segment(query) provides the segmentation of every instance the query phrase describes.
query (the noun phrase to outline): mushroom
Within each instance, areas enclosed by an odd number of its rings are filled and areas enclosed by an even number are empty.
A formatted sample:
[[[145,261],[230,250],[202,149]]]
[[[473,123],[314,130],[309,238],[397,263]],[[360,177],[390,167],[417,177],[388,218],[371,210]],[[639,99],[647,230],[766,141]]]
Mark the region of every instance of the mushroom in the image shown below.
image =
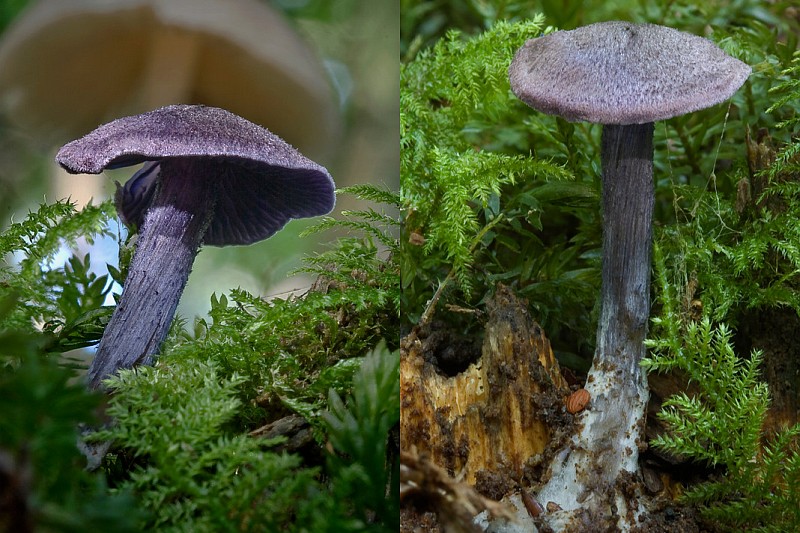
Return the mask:
[[[707,39],[662,26],[614,21],[593,24],[570,31],[560,31],[528,41],[516,54],[508,72],[513,93],[532,108],[573,121],[585,121],[603,124],[601,148],[602,176],[602,208],[604,224],[601,305],[596,351],[585,387],[592,399],[592,408],[579,414],[582,425],[570,446],[569,459],[553,467],[553,476],[537,497],[541,501],[556,501],[565,511],[579,508],[578,495],[598,487],[615,487],[622,470],[635,473],[648,393],[646,377],[640,368],[650,309],[651,224],[654,199],[653,170],[653,123],[717,104],[729,98],[748,78],[751,67],[731,57]],[[618,494],[615,501],[621,521],[626,520],[628,506]]]
[[[250,244],[270,237],[292,219],[322,215],[331,211],[334,204],[334,183],[326,169],[308,159],[271,132],[225,110],[206,106],[172,105],[142,114],[117,119],[62,147],[55,159],[67,172],[96,174],[106,170],[147,162],[115,196],[122,219],[141,227],[140,234],[120,301],[104,333],[89,371],[89,385],[99,389],[103,380],[120,369],[149,363],[165,338],[200,244],[221,246]]]

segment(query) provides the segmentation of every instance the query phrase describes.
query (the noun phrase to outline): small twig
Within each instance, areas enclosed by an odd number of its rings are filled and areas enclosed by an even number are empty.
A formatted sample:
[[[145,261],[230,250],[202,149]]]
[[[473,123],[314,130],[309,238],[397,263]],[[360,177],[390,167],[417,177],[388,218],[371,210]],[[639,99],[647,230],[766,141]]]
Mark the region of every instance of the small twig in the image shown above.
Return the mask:
[[[450,477],[444,469],[432,462],[426,454],[417,452],[416,447],[409,450],[401,451],[400,488],[401,501],[407,501],[411,497],[416,497],[421,501],[427,502],[436,512],[439,524],[446,533],[473,533],[481,530],[473,522],[475,516],[486,510],[491,517],[515,522],[516,518],[512,506],[491,500],[481,495],[471,485],[457,481]]]

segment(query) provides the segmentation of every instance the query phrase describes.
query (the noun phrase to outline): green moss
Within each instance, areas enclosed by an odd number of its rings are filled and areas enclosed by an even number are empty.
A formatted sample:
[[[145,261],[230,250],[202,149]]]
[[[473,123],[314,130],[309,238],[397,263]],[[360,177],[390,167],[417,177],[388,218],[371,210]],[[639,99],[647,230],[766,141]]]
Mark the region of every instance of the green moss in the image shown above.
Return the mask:
[[[599,283],[596,258],[599,245],[599,229],[587,225],[596,221],[598,188],[592,179],[595,171],[579,176],[574,171],[588,165],[591,142],[585,130],[551,117],[537,116],[511,93],[506,71],[517,48],[545,30],[543,17],[534,16],[531,20],[517,23],[498,22],[481,34],[470,37],[454,30],[430,49],[422,50],[401,67],[401,156],[402,206],[406,213],[401,260],[403,291],[403,320],[412,325],[425,315],[427,319],[440,294],[447,291],[444,301],[469,308],[481,301],[497,281],[515,282],[537,309],[537,315],[555,337],[558,329],[588,329],[588,322],[573,322],[574,317],[586,317],[577,310],[591,305],[594,289]],[[564,224],[574,227],[560,235],[550,233],[553,227]],[[531,155],[530,146],[537,146],[537,152]]]
[[[184,320],[177,319],[155,365],[124,372],[107,382],[113,393],[106,411],[115,423],[89,438],[114,441],[100,472],[88,474],[75,445],[79,423],[91,424],[101,398],[89,395],[81,384],[68,384],[74,371],[54,357],[68,349],[96,342],[112,308],[102,307],[110,281],[89,271],[87,258],[73,257],[63,268],[47,268],[62,242],[103,233],[114,210],[110,203],[77,211],[67,203],[45,205],[0,236],[0,253],[19,260],[0,269],[0,362],[0,396],[5,405],[0,438],[0,476],[28,475],[31,490],[11,494],[7,501],[24,506],[17,513],[36,527],[61,530],[276,531],[393,531],[398,527],[397,477],[399,465],[390,434],[399,423],[399,357],[396,351],[399,307],[399,269],[395,261],[397,220],[382,211],[397,208],[397,195],[369,186],[351,189],[362,198],[392,203],[345,214],[343,220],[324,219],[317,230],[332,228],[349,232],[328,251],[310,259],[306,270],[322,275],[305,295],[270,302],[241,290],[213,298],[211,312],[186,332]],[[251,437],[253,430],[290,414],[303,416],[313,430],[313,438],[301,454],[277,450],[282,441]]]
[[[693,395],[678,393],[665,400],[658,417],[668,430],[650,444],[675,456],[722,468],[722,474],[712,481],[707,481],[689,488],[682,498],[685,502],[699,505],[704,516],[728,528],[752,531],[793,531],[800,527],[800,453],[800,425],[780,430],[776,435],[766,435],[762,429],[769,405],[769,390],[760,377],[761,352],[755,350],[748,357],[738,354],[732,343],[732,331],[723,323],[714,326],[707,316],[698,323],[687,320],[675,304],[679,300],[669,280],[662,250],[656,248],[657,283],[662,306],[660,316],[654,318],[654,329],[648,342],[652,354],[642,363],[648,370],[658,372],[682,370],[699,392]]]
[[[491,4],[462,0],[440,3],[405,1],[401,89],[402,197],[407,214],[402,251],[404,325],[412,327],[438,302],[436,318],[462,334],[481,329],[478,319],[470,322],[450,309],[480,311],[484,298],[498,280],[508,283],[529,300],[532,316],[543,325],[561,360],[579,369],[593,356],[602,222],[599,216],[599,126],[566,123],[528,109],[511,94],[505,74],[514,52],[526,39],[548,31],[547,22],[570,27],[617,18],[662,24],[708,37],[753,67],[753,75],[728,103],[656,124],[654,170],[656,182],[654,304],[648,368],[654,371],[682,369],[699,388],[699,395],[681,394],[667,400],[661,416],[672,431],[654,443],[667,451],[720,468],[720,478],[693,487],[686,497],[710,519],[729,529],[798,530],[798,428],[788,428],[774,436],[762,432],[770,393],[758,371],[766,354],[742,352],[733,341],[738,328],[761,312],[778,309],[800,312],[800,200],[797,129],[800,120],[800,62],[795,53],[800,27],[783,13],[784,3],[767,6],[762,2],[614,2],[587,8],[578,3],[521,0]],[[702,320],[691,317],[693,300],[702,306]],[[532,14],[539,10],[549,15],[547,19]]]

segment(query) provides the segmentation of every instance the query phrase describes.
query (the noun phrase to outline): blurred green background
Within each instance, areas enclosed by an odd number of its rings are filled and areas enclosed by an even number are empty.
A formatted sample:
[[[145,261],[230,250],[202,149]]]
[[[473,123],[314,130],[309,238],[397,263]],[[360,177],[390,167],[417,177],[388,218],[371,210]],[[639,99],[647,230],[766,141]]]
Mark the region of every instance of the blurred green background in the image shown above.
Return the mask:
[[[226,108],[279,134],[306,155],[328,168],[339,187],[361,183],[374,183],[395,190],[399,187],[399,75],[395,62],[399,52],[400,5],[394,0],[171,0],[0,0],[0,230],[40,204],[68,196],[80,204],[112,197],[116,181],[124,182],[136,169],[122,169],[95,176],[68,176],[52,160],[59,146],[112,119],[173,103],[203,104]],[[298,233],[312,221],[294,221],[272,239],[246,247],[205,248],[198,255],[178,312],[188,319],[209,309],[209,295],[238,287],[269,297],[309,286],[311,279],[287,275],[301,264],[301,257],[322,249],[338,236],[331,233],[298,239]],[[118,239],[111,238],[74,252],[91,253],[93,268],[104,273],[106,263],[117,263]],[[333,214],[355,207],[351,198],[339,197]]]

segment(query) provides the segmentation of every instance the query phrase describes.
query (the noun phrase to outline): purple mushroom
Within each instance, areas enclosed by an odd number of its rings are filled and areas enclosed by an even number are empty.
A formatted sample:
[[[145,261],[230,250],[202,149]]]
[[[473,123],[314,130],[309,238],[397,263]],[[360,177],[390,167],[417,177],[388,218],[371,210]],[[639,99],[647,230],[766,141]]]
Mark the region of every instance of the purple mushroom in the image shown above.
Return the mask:
[[[270,237],[292,219],[323,215],[331,211],[335,201],[333,180],[325,168],[311,161],[271,132],[225,110],[198,105],[172,105],[143,114],[117,119],[62,147],[55,160],[69,172],[97,174],[104,170],[146,163],[117,193],[116,200],[120,216],[125,222],[140,227],[140,234],[120,301],[104,333],[89,371],[89,384],[94,389],[119,369],[149,363],[166,336],[197,251],[202,244],[220,246],[250,244]]]
[[[508,71],[512,91],[531,108],[575,122],[584,121],[603,124],[601,151],[602,174],[603,248],[601,311],[597,333],[597,346],[586,387],[592,398],[592,408],[581,413],[578,431],[552,465],[550,481],[540,490],[539,500],[557,502],[565,513],[601,513],[615,505],[621,519],[615,527],[626,530],[625,520],[636,517],[640,509],[615,492],[625,474],[636,472],[648,391],[646,377],[640,368],[650,309],[651,228],[654,198],[653,183],[653,123],[708,107],[730,98],[749,76],[751,69],[706,39],[662,26],[613,21],[594,24],[529,40],[517,53]]]

